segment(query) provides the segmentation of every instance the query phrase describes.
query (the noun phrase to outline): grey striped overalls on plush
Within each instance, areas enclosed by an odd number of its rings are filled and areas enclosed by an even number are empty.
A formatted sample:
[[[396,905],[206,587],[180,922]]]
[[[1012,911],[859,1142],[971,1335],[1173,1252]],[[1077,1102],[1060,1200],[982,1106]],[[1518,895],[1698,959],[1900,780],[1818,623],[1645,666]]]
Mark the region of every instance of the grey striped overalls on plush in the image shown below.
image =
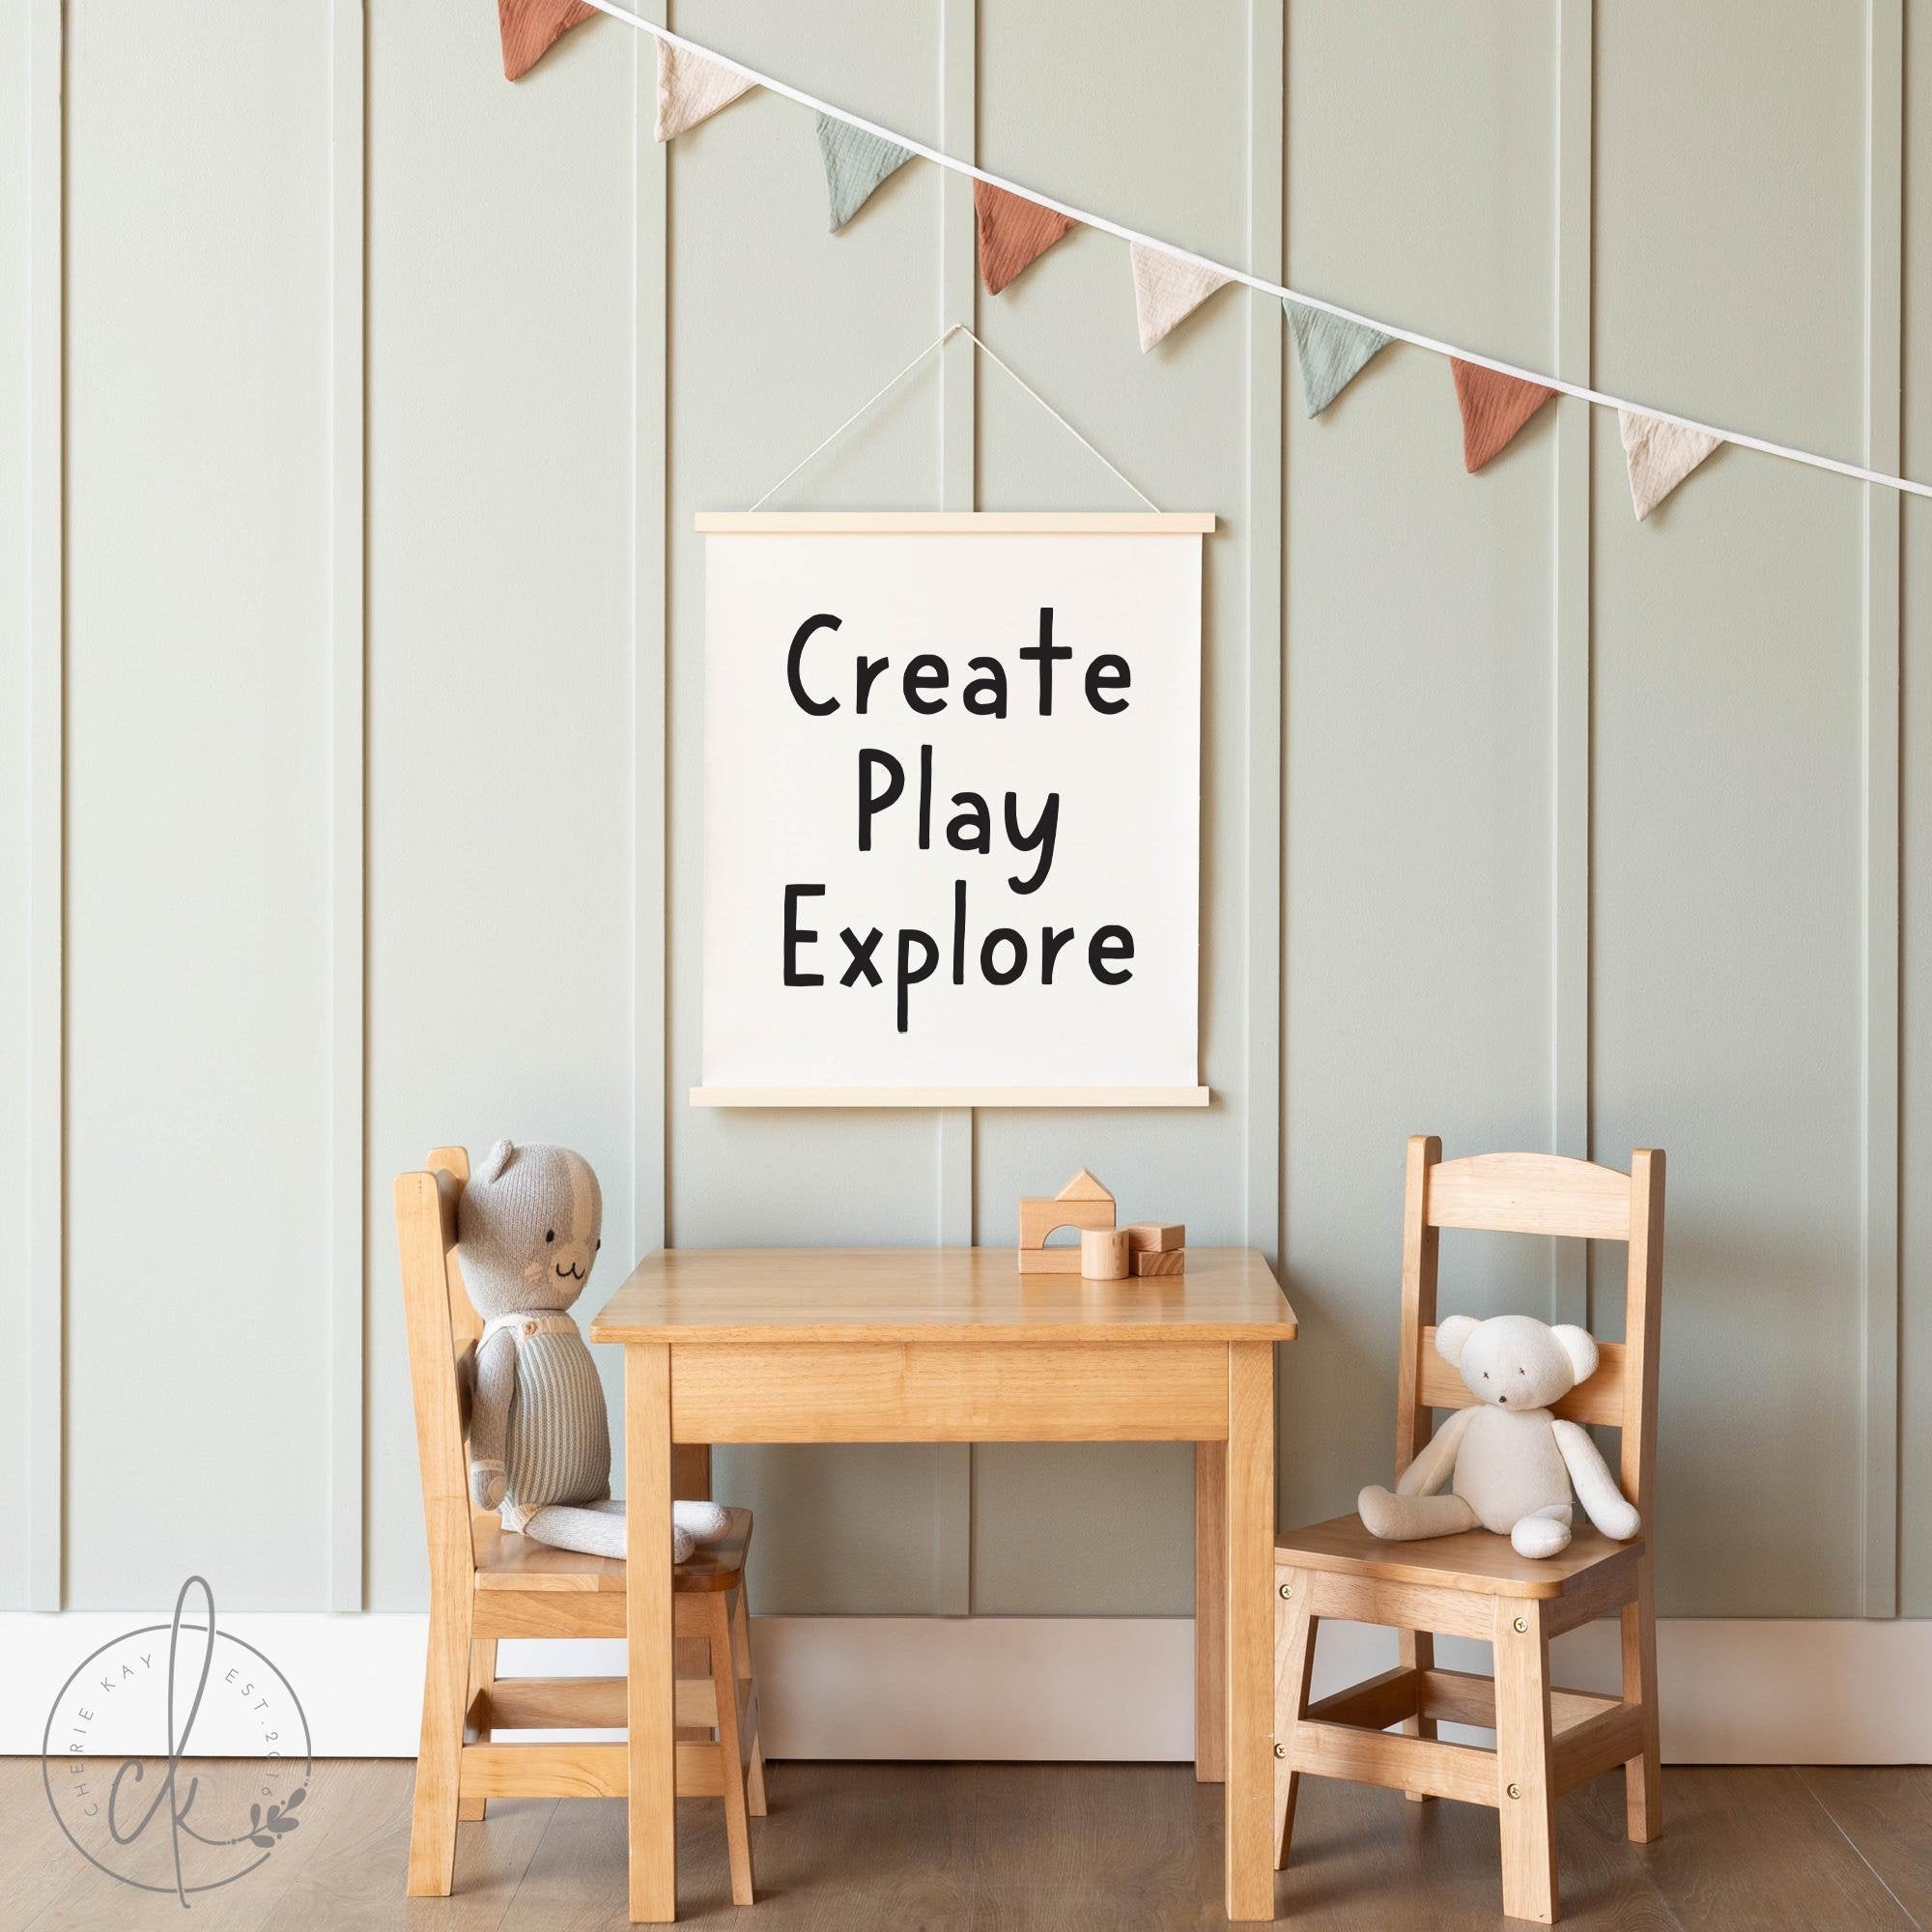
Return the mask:
[[[610,1449],[605,1398],[592,1357],[572,1316],[560,1311],[525,1311],[491,1320],[484,1331],[485,1344],[498,1331],[510,1333],[516,1348],[515,1384],[505,1429],[505,1493],[500,1516],[505,1528],[521,1531],[535,1511],[553,1504],[589,1504],[610,1495]]]

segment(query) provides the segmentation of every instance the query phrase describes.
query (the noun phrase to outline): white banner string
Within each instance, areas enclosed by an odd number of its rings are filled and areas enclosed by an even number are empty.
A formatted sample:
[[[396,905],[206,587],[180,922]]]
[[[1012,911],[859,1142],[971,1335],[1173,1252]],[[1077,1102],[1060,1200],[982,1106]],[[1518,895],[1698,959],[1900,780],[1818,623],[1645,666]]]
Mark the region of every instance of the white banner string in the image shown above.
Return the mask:
[[[1496,358],[1289,288],[1059,200],[953,156],[820,99],[762,71],[676,34],[608,0],[583,0],[583,4],[665,43],[735,73],[779,96],[899,147],[938,166],[1004,191],[1085,226],[1147,247],[1263,294],[1314,309],[1407,344],[1601,407],[1631,412],[1715,438],[1721,441],[1869,484],[1932,498],[1932,484],[1884,472],[1657,408]]]

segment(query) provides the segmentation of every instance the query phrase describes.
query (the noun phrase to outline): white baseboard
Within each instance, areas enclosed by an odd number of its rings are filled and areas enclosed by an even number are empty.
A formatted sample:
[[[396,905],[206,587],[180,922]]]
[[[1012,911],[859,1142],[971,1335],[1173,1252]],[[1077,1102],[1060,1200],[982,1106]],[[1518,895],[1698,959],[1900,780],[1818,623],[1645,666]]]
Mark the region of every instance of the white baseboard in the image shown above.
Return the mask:
[[[753,1620],[767,1753],[776,1758],[1181,1761],[1192,1757],[1192,1623],[1185,1619],[767,1617]],[[1663,1757],[1675,1763],[1932,1763],[1932,1621],[1663,1620],[1659,1634]],[[413,1756],[416,1741],[425,1621],[422,1615],[225,1614],[221,1625],[272,1659],[301,1696],[319,1756]],[[158,1613],[0,1613],[0,1754],[38,1754],[51,1700],[69,1672],[92,1650]],[[1324,1622],[1318,1646],[1317,1694],[1394,1662],[1392,1632]],[[617,1641],[504,1642],[502,1674],[617,1674],[624,1661]],[[1578,1689],[1616,1689],[1616,1626],[1611,1622],[1570,1633],[1554,1644],[1556,1678]],[[1488,1668],[1487,1645],[1438,1637],[1438,1659],[1446,1667]]]

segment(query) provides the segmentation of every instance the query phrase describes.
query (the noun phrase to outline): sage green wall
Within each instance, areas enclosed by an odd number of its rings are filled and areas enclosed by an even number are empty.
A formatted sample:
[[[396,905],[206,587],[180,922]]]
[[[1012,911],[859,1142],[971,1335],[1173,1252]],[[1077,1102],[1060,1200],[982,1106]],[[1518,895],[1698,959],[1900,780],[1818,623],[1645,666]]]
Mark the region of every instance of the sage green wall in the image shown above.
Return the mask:
[[[1932,1128],[1932,1055],[1915,1009],[1932,960],[1924,874],[1932,510],[1732,449],[1642,526],[1634,524],[1614,420],[1566,402],[1470,480],[1444,364],[1397,349],[1311,425],[1277,308],[1231,291],[1141,357],[1123,244],[1077,232],[997,300],[977,290],[969,190],[915,165],[832,238],[809,113],[761,95],[660,151],[649,43],[594,21],[511,89],[479,0],[69,5],[11,0],[0,22],[0,1159],[23,1345],[1,1372],[0,1605],[153,1605],[198,1566],[233,1606],[400,1608],[422,1601],[420,1517],[388,1206],[389,1178],[440,1139],[567,1138],[605,1179],[610,1293],[625,1253],[658,1243],[1009,1239],[1017,1197],[1090,1164],[1132,1206],[1278,1255],[1304,1327],[1281,1365],[1284,1515],[1332,1512],[1389,1461],[1402,1139],[1671,1154],[1659,1599],[1669,1613],[1932,1615],[1932,1204],[1917,1154]],[[1165,507],[1212,509],[1204,630],[1202,1115],[720,1114],[683,1104],[697,1072],[702,579],[694,510],[746,505],[950,320],[968,320]],[[1886,448],[1889,354],[1902,353],[1904,467],[1932,471],[1932,0],[1760,8],[1260,0],[1249,10],[948,0],[755,10],[686,0],[679,29],[1074,202],[1430,332],[1848,458]],[[1184,1613],[1191,1602],[1185,1450],[910,1447],[719,1452],[719,1488],[760,1509],[759,1603],[771,1610]],[[956,342],[779,499],[820,506],[1118,507],[1131,499],[1027,398]],[[1460,1304],[1621,1321],[1617,1277],[1541,1244],[1447,1243],[1444,1291]],[[52,355],[43,263],[59,264],[66,406],[36,441]],[[28,572],[50,515],[65,530],[65,611]]]

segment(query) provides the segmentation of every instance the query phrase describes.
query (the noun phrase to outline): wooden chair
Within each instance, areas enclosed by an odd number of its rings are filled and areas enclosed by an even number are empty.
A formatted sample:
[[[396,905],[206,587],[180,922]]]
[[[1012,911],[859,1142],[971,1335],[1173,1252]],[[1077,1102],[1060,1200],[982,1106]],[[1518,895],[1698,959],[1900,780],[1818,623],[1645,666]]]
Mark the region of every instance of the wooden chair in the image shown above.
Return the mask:
[[[431,1610],[407,1888],[411,1896],[448,1896],[452,1888],[457,1823],[483,1819],[488,1799],[517,1796],[624,1796],[628,1786],[623,1743],[501,1743],[495,1735],[506,1729],[623,1728],[627,1697],[624,1678],[497,1678],[497,1649],[500,1638],[625,1636],[625,1566],[622,1560],[554,1549],[500,1528],[497,1513],[471,1511],[455,1362],[483,1327],[465,1292],[454,1250],[457,1202],[469,1171],[465,1149],[433,1150],[426,1171],[400,1175],[394,1192],[430,1565]],[[732,1510],[726,1530],[673,1572],[673,1625],[680,1660],[703,1655],[707,1674],[676,1679],[676,1794],[723,1797],[733,1902],[752,1904],[754,1883],[747,1818],[766,1814],[758,1713],[742,1573],[753,1526],[750,1511]]]
[[[1416,1136],[1407,1143],[1396,1472],[1400,1475],[1431,1435],[1433,1409],[1469,1406],[1475,1399],[1435,1349],[1438,1230],[1448,1227],[1627,1242],[1626,1340],[1601,1346],[1598,1371],[1554,1406],[1556,1415],[1620,1428],[1620,1485],[1644,1520],[1638,1539],[1618,1545],[1582,1519],[1567,1550],[1547,1561],[1518,1557],[1507,1539],[1477,1530],[1416,1543],[1380,1541],[1351,1514],[1283,1536],[1276,1550],[1276,1868],[1287,1865],[1298,1776],[1306,1773],[1492,1805],[1500,1812],[1504,1913],[1551,1924],[1558,1913],[1552,1809],[1557,1796],[1621,1763],[1626,1766],[1627,1836],[1637,1843],[1657,1839],[1662,1824],[1650,1520],[1652,1511],[1664,1183],[1663,1152],[1636,1151],[1629,1175],[1574,1158],[1505,1152],[1441,1162],[1439,1139]],[[1323,1616],[1393,1626],[1400,1632],[1398,1667],[1310,1705],[1308,1691],[1317,1623]],[[1551,1687],[1548,1668],[1550,1638],[1615,1609],[1622,1619],[1622,1700]],[[1494,1680],[1435,1667],[1435,1632],[1493,1642]],[[1495,1730],[1494,1751],[1437,1740],[1439,1719]]]

